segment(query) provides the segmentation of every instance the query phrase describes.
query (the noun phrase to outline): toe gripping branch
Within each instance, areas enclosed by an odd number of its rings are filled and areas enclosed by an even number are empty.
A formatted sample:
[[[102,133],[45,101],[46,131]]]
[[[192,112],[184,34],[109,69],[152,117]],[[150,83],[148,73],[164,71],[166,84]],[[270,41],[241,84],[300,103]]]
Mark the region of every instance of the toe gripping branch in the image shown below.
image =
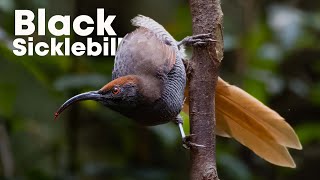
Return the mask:
[[[185,37],[185,38],[177,43],[179,50],[182,45],[189,46],[201,46],[206,45],[211,42],[215,42],[217,41],[211,38],[211,33],[207,33],[209,34],[201,34],[190,36]]]
[[[206,33],[208,34],[200,34],[192,36],[188,36],[181,40],[182,41],[177,42],[178,49],[180,50],[181,48],[181,46],[194,46],[192,47],[199,46],[203,46],[207,45],[212,42],[216,42],[217,41],[211,38],[212,34],[210,33]],[[188,77],[190,74],[191,70],[190,61],[183,59],[183,62],[186,69],[187,75]]]
[[[176,117],[175,121],[177,125],[178,124],[182,139],[183,145],[184,148],[189,149],[192,147],[206,147],[203,145],[201,145],[191,142],[191,139],[194,135],[195,137],[195,134],[191,134],[186,136],[183,128],[183,120],[180,114]]]

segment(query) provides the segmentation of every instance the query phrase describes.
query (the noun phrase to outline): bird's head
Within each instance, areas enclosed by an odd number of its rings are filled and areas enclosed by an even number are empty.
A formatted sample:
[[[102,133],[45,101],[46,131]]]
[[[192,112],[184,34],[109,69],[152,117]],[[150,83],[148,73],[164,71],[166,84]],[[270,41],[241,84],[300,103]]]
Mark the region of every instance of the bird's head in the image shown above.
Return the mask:
[[[137,76],[128,75],[130,76],[124,76],[116,79],[103,86],[100,90],[87,92],[77,95],[69,99],[56,111],[55,115],[55,119],[67,108],[74,103],[80,101],[89,100],[93,100],[99,102],[108,107],[119,112],[124,109],[129,108],[133,108],[139,103],[139,99],[141,96],[139,92],[139,86],[140,78]]]

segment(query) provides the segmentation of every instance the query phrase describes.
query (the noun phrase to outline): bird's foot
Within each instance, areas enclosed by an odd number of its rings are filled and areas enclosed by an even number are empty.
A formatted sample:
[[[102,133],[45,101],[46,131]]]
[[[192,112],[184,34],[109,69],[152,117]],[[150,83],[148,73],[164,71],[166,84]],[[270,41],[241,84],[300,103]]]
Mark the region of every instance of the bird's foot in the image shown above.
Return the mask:
[[[192,147],[206,147],[203,145],[201,145],[191,142],[191,137],[195,136],[193,135],[195,134],[191,134],[186,136],[184,132],[183,125],[182,127],[183,121],[183,120],[180,114],[175,118],[175,123],[177,123],[178,124],[182,139],[183,145],[184,148],[189,149]]]
[[[206,33],[208,34],[200,34],[192,36],[188,36],[186,37],[182,40],[178,42],[178,47],[180,48],[181,45],[190,46],[202,46],[206,45],[211,42],[215,42],[217,41],[211,38],[211,33]]]
[[[191,135],[185,136],[186,137],[182,138],[183,146],[184,148],[189,149],[192,147],[198,147],[203,148],[206,146],[198,144],[191,142],[191,137],[195,135],[193,134],[189,134]]]

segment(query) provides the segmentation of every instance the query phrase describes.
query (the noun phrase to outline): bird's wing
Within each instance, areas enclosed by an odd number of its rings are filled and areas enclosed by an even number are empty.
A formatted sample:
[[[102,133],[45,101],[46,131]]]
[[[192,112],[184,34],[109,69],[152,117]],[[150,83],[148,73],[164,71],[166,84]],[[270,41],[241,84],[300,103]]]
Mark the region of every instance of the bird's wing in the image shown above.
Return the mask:
[[[122,39],[121,43],[118,48],[115,59],[113,74],[113,79],[123,76],[130,75],[141,75],[156,76],[169,73],[173,67],[175,63],[176,57],[175,49],[173,47],[162,42],[153,32],[146,28],[141,27],[128,34]]]
[[[274,164],[289,167],[296,167],[286,147],[298,149],[303,149],[298,138],[291,126],[277,113],[269,108],[253,97],[238,87],[231,85],[219,78],[217,83],[215,100],[216,102],[216,134],[227,137],[232,137],[264,159]],[[184,111],[188,113],[188,101],[185,100]]]

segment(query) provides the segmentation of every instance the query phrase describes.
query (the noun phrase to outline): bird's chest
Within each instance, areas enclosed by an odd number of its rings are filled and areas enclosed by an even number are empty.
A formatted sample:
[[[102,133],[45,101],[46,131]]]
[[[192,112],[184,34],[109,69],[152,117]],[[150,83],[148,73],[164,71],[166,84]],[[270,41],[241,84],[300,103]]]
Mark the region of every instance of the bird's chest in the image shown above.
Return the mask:
[[[133,108],[124,109],[124,111],[120,112],[122,114],[132,119],[138,123],[145,126],[152,126],[167,123],[173,120],[174,120],[177,115],[177,112],[172,112],[170,108],[166,103],[161,100],[159,100],[151,104],[142,104],[137,106]]]
[[[167,123],[167,122],[175,120],[176,116],[180,113],[183,103],[184,95],[184,91],[186,80],[185,71],[181,61],[180,64],[182,65],[175,65],[171,72],[168,74],[164,74],[161,76],[154,77],[149,76],[145,76],[140,86],[144,88],[139,90],[139,95],[136,99],[135,103],[121,103],[121,109],[118,105],[115,110],[128,117],[134,120],[138,123],[146,126],[150,126]]]

